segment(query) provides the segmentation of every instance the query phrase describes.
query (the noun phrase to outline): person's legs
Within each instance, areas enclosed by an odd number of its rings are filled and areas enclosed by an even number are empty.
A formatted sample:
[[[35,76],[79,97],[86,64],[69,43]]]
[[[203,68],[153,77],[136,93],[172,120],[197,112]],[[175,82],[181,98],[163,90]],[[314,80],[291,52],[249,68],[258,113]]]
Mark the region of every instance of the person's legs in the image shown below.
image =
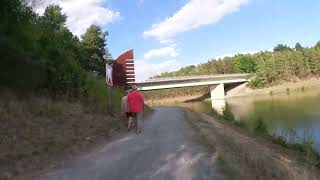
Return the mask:
[[[140,125],[139,124],[137,116],[138,113],[132,113],[133,125],[134,123],[136,133],[139,133],[139,129],[138,129]]]
[[[131,113],[127,112],[128,124],[128,131],[130,131],[132,123],[132,117]]]
[[[142,113],[138,113],[136,114],[137,124],[137,131],[139,134],[142,130],[142,125],[143,127],[142,120]]]
[[[128,131],[132,130],[131,129],[132,123],[132,117],[129,117],[128,124]]]

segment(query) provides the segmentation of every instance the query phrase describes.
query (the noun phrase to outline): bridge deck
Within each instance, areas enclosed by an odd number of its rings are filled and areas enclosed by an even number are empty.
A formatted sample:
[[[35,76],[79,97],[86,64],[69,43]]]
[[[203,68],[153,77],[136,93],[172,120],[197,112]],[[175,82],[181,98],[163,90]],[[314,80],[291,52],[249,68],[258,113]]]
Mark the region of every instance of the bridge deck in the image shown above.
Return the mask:
[[[168,78],[154,79],[148,80],[141,82],[136,83],[140,90],[144,90],[163,89],[179,87],[202,86],[200,85],[210,85],[222,83],[235,83],[244,82],[248,81],[249,77],[249,74],[225,74],[221,75],[217,75],[195,76],[190,76],[180,77]]]
[[[139,82],[137,82],[138,84],[149,83],[155,82],[170,81],[179,81],[190,80],[207,79],[220,79],[231,78],[229,79],[236,78],[248,78],[250,74],[219,74],[215,75],[208,75],[190,76],[182,76],[176,77],[160,78],[150,79]]]

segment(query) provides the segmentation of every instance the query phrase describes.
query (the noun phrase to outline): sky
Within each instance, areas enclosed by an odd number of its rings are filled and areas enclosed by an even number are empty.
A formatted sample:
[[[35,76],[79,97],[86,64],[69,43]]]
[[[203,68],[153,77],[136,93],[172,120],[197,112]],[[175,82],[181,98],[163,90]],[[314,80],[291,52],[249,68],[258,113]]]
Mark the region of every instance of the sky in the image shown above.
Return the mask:
[[[313,46],[320,38],[320,0],[307,0],[303,1],[295,0],[43,0],[37,9],[39,15],[44,11],[44,7],[49,4],[59,4],[68,17],[67,25],[72,32],[80,37],[91,24],[100,25],[104,30],[109,32],[107,46],[114,59],[127,50],[134,49],[136,73],[136,79],[140,81],[162,72],[173,71],[185,66],[207,62],[209,59],[229,56],[239,53],[252,53],[271,49],[278,44],[282,43],[293,47],[297,41],[303,46]]]

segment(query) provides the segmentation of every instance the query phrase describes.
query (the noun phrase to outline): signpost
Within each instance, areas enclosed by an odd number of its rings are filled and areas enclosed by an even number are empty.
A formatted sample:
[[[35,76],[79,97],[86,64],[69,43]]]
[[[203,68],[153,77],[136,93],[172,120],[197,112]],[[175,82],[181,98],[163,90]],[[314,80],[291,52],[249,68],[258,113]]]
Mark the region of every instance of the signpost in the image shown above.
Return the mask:
[[[108,109],[110,114],[111,112],[111,88],[113,85],[112,73],[113,69],[112,64],[111,65],[107,64],[106,65],[106,83],[108,87]]]

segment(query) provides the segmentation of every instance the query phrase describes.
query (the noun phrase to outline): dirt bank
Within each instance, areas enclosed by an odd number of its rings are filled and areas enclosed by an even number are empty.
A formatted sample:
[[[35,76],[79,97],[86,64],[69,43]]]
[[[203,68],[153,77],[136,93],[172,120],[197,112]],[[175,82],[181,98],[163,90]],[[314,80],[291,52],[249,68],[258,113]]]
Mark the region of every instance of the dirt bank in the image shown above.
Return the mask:
[[[145,98],[146,103],[149,104],[158,104],[170,102],[181,102],[186,101],[191,99],[195,99],[199,98],[210,91],[208,86],[197,86],[195,87],[185,87],[179,88],[165,89],[149,91],[144,91],[142,92]]]
[[[0,131],[0,179],[10,179],[15,176],[27,172],[42,169],[51,164],[61,156],[65,157],[74,154],[91,146],[97,141],[105,139],[110,136],[113,132],[119,131],[125,123],[125,121],[122,115],[110,115],[106,113],[93,111],[92,108],[94,105],[83,104],[76,101],[71,102],[66,100],[54,100],[44,97],[33,97],[21,99],[15,96],[1,97],[0,106],[1,122]]]
[[[301,154],[284,148],[275,144],[267,137],[249,133],[242,129],[220,120],[217,120],[211,117],[201,113],[191,112],[190,110],[186,110],[190,123],[197,127],[198,129],[203,135],[215,148],[218,153],[218,156],[233,169],[240,172],[245,179],[258,180],[256,179],[267,180],[273,179],[276,180],[291,180],[295,179],[300,180],[313,180],[320,179],[320,170],[314,166],[305,159]]]
[[[269,95],[284,94],[302,92],[307,91],[311,91],[320,90],[320,80],[318,79],[309,79],[311,80],[307,80],[296,82],[287,82],[283,83],[280,85],[273,86],[268,88],[256,89],[252,89],[248,87],[242,89],[231,95],[225,96],[228,98],[244,96],[262,96]]]

